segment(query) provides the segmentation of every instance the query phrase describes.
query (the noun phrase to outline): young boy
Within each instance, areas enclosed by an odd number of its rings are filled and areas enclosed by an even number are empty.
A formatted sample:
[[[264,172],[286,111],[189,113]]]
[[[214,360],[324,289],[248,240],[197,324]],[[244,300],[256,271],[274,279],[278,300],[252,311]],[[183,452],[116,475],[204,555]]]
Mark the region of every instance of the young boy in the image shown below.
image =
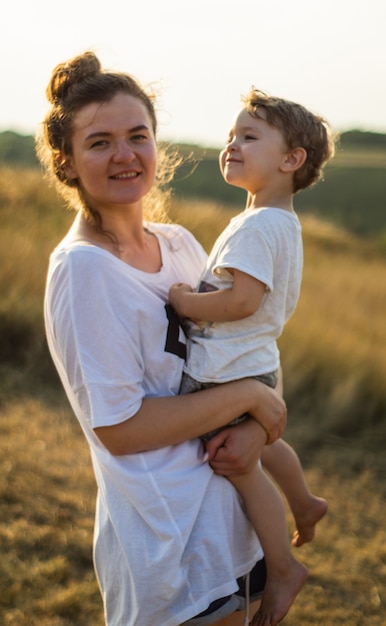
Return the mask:
[[[324,119],[308,111],[301,105],[268,95],[253,89],[243,101],[244,105],[234,121],[226,147],[220,154],[220,167],[225,180],[230,184],[245,189],[248,195],[246,209],[234,218],[217,240],[210,254],[197,291],[184,284],[173,285],[169,293],[170,302],[180,317],[188,318],[188,356],[180,393],[186,393],[231,380],[252,376],[273,387],[277,387],[280,362],[277,340],[297,303],[300,290],[303,260],[301,226],[293,208],[293,197],[295,193],[314,184],[321,177],[322,169],[334,152],[334,142],[328,125]],[[257,626],[273,626],[283,618],[306,580],[308,570],[292,556],[288,540],[284,507],[281,497],[259,465],[243,477],[229,478],[243,498],[250,519],[262,543],[267,563],[267,581],[261,605],[252,623]],[[283,441],[278,440],[269,446],[261,423],[261,460],[286,496],[295,518],[297,528],[292,543],[297,547],[313,538],[316,524],[326,513],[328,502],[309,493],[297,454]],[[216,450],[226,439],[226,430],[222,438],[216,437]]]

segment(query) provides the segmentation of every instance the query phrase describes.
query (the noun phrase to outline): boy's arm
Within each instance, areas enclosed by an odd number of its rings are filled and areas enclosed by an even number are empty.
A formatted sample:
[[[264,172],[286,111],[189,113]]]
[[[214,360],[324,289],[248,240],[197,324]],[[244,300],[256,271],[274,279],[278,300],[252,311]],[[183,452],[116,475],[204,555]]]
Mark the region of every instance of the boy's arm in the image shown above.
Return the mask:
[[[223,289],[210,292],[200,293],[192,292],[190,287],[183,283],[178,283],[172,286],[169,292],[169,301],[180,317],[189,318],[195,320],[203,320],[211,322],[225,322],[234,321],[248,317],[257,311],[262,301],[266,288],[264,283],[246,273],[236,270],[228,270],[233,274],[234,280],[232,288]]]

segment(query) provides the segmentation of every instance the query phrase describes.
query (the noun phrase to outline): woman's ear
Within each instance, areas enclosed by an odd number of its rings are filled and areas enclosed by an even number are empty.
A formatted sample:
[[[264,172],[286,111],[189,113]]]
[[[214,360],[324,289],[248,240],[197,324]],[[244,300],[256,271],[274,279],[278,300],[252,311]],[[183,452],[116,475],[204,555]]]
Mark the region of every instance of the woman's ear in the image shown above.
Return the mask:
[[[301,147],[297,147],[292,150],[286,154],[282,164],[282,168],[281,168],[283,172],[294,172],[302,167],[305,162],[307,158],[307,153],[305,149]]]
[[[78,174],[71,157],[67,157],[63,156],[63,169],[66,176],[68,180],[74,179],[78,178]]]

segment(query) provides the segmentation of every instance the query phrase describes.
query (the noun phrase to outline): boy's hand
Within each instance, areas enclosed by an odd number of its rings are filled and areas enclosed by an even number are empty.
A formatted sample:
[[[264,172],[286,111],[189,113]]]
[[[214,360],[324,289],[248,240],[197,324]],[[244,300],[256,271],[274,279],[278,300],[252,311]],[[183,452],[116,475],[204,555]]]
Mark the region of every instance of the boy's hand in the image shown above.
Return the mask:
[[[169,302],[176,312],[176,313],[182,317],[184,317],[182,310],[184,297],[186,293],[191,293],[192,291],[191,286],[185,283],[176,283],[171,286],[169,293]]]

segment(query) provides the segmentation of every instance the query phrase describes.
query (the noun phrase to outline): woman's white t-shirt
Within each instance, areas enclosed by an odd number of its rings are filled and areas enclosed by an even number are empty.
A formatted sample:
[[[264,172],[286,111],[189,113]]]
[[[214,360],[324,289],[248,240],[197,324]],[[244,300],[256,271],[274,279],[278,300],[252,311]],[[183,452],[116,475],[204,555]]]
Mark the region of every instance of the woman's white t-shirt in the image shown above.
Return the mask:
[[[185,337],[172,314],[165,308],[169,288],[174,281],[196,284],[206,259],[204,251],[188,231],[177,225],[150,225],[160,244],[162,256],[162,269],[153,274],[136,270],[101,248],[85,243],[61,243],[51,255],[46,289],[45,306],[46,331],[50,350],[70,402],[88,440],[98,488],[94,543],[94,563],[104,602],[107,625],[112,626],[177,626],[207,608],[209,603],[236,590],[235,578],[245,574],[262,556],[261,547],[243,512],[239,497],[229,481],[214,474],[208,464],[202,462],[203,451],[199,439],[153,451],[115,457],[107,451],[93,431],[95,427],[117,424],[133,416],[139,409],[144,398],[178,394],[183,364]]]

